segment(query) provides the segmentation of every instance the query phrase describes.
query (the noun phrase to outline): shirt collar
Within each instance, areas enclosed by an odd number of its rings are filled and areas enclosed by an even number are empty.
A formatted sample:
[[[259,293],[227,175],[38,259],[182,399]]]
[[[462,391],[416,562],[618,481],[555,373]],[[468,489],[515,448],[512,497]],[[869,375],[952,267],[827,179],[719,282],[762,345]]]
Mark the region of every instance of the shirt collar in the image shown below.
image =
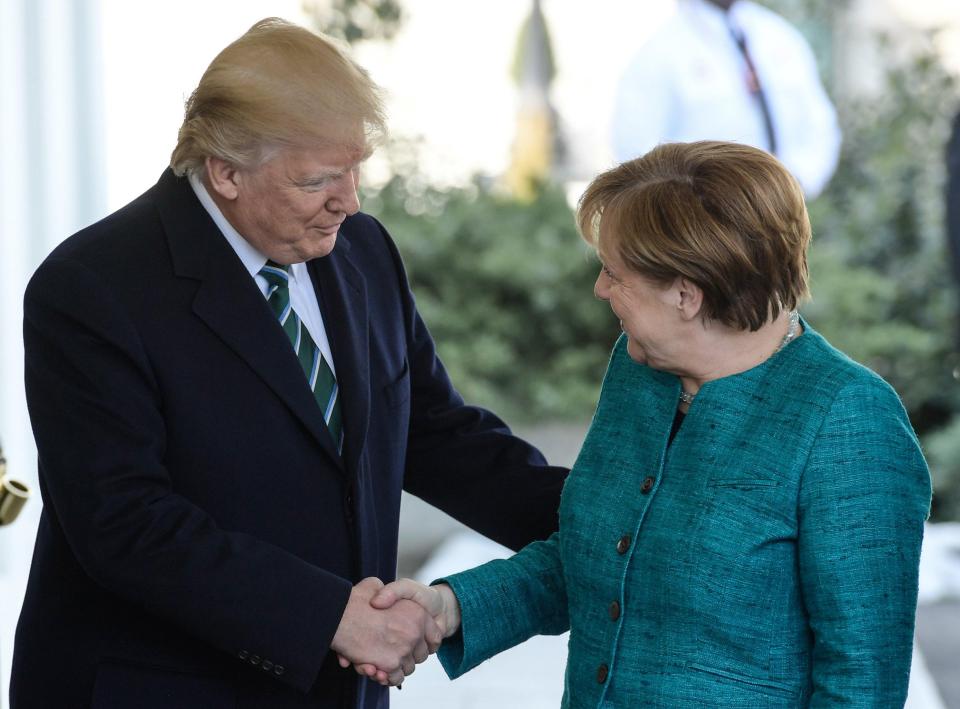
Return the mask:
[[[268,259],[246,240],[228,221],[207,191],[197,172],[193,171],[189,175],[189,182],[198,199],[209,214],[250,274],[255,277],[266,263]]]

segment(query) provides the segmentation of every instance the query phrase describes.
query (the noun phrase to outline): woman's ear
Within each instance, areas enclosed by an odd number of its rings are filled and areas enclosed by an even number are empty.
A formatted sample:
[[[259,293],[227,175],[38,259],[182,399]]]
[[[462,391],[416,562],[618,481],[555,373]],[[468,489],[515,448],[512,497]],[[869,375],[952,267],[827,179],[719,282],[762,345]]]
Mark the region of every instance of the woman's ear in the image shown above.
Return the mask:
[[[677,291],[677,306],[681,313],[681,317],[685,320],[693,320],[700,317],[703,304],[703,291],[698,285],[684,278],[678,278],[675,284]]]

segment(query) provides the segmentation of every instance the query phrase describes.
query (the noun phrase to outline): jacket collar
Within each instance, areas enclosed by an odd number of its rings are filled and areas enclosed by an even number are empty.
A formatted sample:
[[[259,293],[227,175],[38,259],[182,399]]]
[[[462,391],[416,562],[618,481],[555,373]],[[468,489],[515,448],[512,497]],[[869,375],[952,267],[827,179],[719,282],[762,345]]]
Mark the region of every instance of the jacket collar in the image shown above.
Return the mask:
[[[333,253],[309,264],[338,372],[345,435],[344,458],[340,457],[289,343],[252,278],[195,195],[186,178],[177,178],[168,168],[155,187],[159,213],[165,231],[176,276],[200,281],[193,303],[193,312],[269,386],[294,414],[338,466],[355,470],[366,434],[369,419],[368,324],[365,283],[359,269],[349,260],[350,219],[343,226]]]

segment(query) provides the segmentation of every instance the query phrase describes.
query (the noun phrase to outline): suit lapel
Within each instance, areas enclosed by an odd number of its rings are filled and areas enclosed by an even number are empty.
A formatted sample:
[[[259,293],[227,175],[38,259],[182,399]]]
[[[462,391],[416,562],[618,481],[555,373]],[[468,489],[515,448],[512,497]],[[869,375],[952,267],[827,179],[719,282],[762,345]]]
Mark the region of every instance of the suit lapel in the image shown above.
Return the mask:
[[[170,247],[175,272],[178,276],[199,280],[199,285],[193,303],[193,312],[267,384],[318,441],[338,467],[342,462],[289,341],[250,275],[195,196],[186,178],[179,180],[168,170],[158,184],[158,204]]]
[[[326,257],[310,262],[309,269],[324,318],[324,324],[331,347],[340,391],[345,441],[343,453],[348,471],[356,471],[367,433],[370,411],[369,346],[367,297],[364,277],[350,258],[349,219],[342,229],[334,251]]]

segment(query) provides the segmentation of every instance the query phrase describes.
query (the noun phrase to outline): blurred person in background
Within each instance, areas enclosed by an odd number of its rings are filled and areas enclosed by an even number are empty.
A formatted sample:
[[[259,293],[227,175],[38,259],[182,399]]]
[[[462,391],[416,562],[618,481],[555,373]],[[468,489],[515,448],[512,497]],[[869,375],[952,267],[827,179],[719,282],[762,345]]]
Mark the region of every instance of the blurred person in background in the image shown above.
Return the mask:
[[[383,609],[399,598],[416,600],[430,611],[447,637],[439,654],[451,678],[535,634],[570,633],[563,706],[578,707],[903,707],[908,687],[922,534],[931,496],[928,469],[899,397],[879,376],[832,347],[795,310],[808,295],[807,249],[811,232],[800,186],[777,160],[757,148],[721,142],[662,145],[597,177],[582,197],[577,220],[586,239],[596,247],[602,266],[594,291],[621,320],[623,333],[613,351],[591,428],[563,491],[558,533],[506,560],[498,560],[424,587],[406,579],[387,586],[372,601]],[[357,671],[375,675],[373,665],[360,665]]]
[[[659,143],[710,139],[739,142],[763,149],[778,157],[799,181],[809,199],[822,191],[836,168],[841,138],[835,111],[821,83],[814,54],[802,35],[781,16],[749,0],[679,0],[675,12],[636,54],[619,83],[613,118],[613,153],[619,163],[642,155]]]
[[[452,386],[413,301],[396,247],[382,224],[358,211],[358,170],[385,130],[381,95],[367,74],[328,40],[280,19],[261,21],[214,58],[189,101],[171,162],[156,185],[126,207],[64,241],[41,265],[28,286],[25,302],[26,391],[38,452],[43,511],[13,656],[11,709],[84,707],[149,709],[286,708],[382,709],[388,706],[387,689],[337,665],[336,655],[385,663],[399,681],[440,642],[439,628],[416,603],[380,612],[368,600],[396,572],[399,498],[404,488],[503,544],[517,548],[554,532],[564,469],[552,468],[490,412],[466,405]]]

